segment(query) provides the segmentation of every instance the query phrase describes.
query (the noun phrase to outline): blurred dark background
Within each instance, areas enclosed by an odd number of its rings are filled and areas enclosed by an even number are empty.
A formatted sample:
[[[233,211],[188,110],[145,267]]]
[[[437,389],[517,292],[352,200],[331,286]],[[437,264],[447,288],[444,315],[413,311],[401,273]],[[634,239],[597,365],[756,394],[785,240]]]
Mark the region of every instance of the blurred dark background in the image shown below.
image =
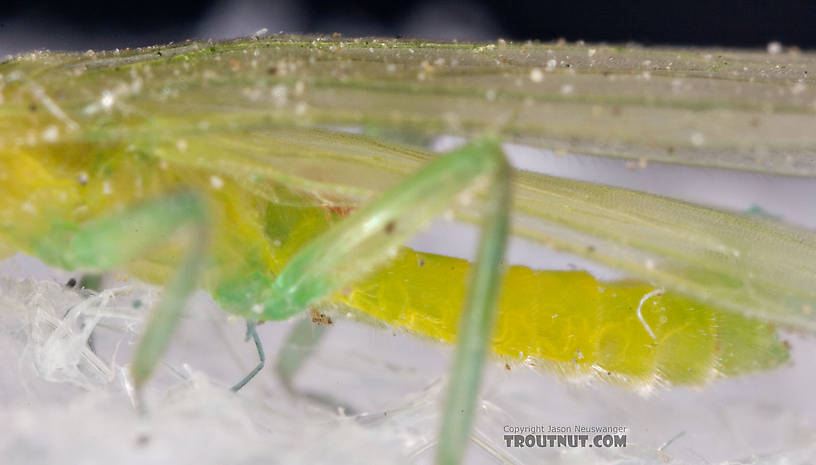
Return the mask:
[[[345,35],[416,36],[438,39],[489,40],[497,38],[550,40],[561,37],[571,41],[636,42],[646,44],[701,45],[739,47],[764,47],[772,40],[806,49],[816,48],[816,0],[760,1],[691,0],[683,2],[609,0],[605,1],[582,0],[550,2],[538,0],[472,1],[465,0],[436,2],[424,0],[336,2],[321,0],[297,1],[257,0],[163,1],[157,0],[123,1],[83,0],[61,3],[38,0],[0,0],[0,56],[38,48],[61,50],[134,46],[196,38],[217,38],[245,36],[264,28],[271,32],[339,32]]]

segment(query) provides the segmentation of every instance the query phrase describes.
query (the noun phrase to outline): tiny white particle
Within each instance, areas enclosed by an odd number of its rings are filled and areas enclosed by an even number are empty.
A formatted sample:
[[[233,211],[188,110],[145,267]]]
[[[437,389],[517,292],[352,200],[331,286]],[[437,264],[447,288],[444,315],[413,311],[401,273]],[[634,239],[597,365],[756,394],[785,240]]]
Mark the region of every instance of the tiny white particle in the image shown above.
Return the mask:
[[[111,184],[110,181],[104,181],[103,184],[103,194],[106,195],[110,195],[113,193],[113,189]]]
[[[591,48],[587,50],[588,57],[592,57],[596,54],[597,50],[593,48]]]
[[[563,84],[560,89],[560,93],[563,95],[568,95],[572,94],[574,90],[574,86],[571,84]]]
[[[113,93],[107,90],[103,92],[102,97],[100,101],[100,105],[101,105],[103,109],[108,110],[113,106],[115,101]]]
[[[547,61],[547,64],[545,70],[549,72],[553,71],[556,67],[557,66],[557,62],[555,59],[551,59]]]
[[[691,141],[692,145],[698,147],[703,145],[705,141],[704,135],[700,132],[694,132],[691,136]]]
[[[782,46],[780,42],[776,41],[772,41],[767,44],[767,52],[772,55],[777,55],[781,53],[782,53]]]
[[[25,202],[21,205],[21,209],[26,212],[29,213],[33,214],[37,212],[37,211],[36,207],[31,203],[29,202]]]
[[[185,139],[178,139],[176,142],[176,147],[179,151],[183,152],[187,150],[187,143]]]
[[[533,68],[530,72],[530,80],[533,82],[538,83],[542,82],[542,81],[544,77],[543,73],[540,68]]]
[[[217,190],[222,188],[224,185],[224,181],[220,177],[213,175],[210,179],[210,183],[213,188]]]
[[[259,304],[256,304],[251,307],[251,311],[256,314],[261,314],[263,311],[263,306]]]
[[[42,137],[44,141],[49,142],[56,142],[59,136],[59,132],[58,128],[54,125],[49,125],[42,133]]]

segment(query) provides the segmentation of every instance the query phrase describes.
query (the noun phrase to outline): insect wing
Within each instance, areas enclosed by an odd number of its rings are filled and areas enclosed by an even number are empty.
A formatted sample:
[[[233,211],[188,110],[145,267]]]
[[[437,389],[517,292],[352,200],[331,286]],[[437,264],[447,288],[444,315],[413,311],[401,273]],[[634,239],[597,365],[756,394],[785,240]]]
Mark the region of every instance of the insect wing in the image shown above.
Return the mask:
[[[712,61],[706,53],[693,53],[673,69],[666,63],[677,53],[663,50],[562,48],[554,51],[532,46],[500,47],[389,42],[374,54],[372,44],[270,37],[262,41],[244,40],[212,44],[192,44],[95,55],[30,54],[2,64],[4,105],[0,109],[0,147],[58,143],[117,144],[182,167],[191,166],[233,179],[247,190],[276,202],[266,183],[276,182],[307,194],[286,201],[348,210],[384,191],[433,156],[427,153],[326,130],[339,126],[402,134],[403,139],[442,133],[472,134],[487,130],[503,131],[508,139],[611,156],[641,156],[670,161],[812,176],[813,132],[801,129],[813,121],[812,109],[804,104],[809,91],[799,86],[787,93],[762,91],[796,84],[795,72],[814,60],[810,55],[783,58],[793,64],[771,75],[762,71],[781,58],[729,52],[727,69],[736,66],[736,75],[704,63]],[[809,330],[815,329],[813,312],[816,245],[814,234],[765,220],[721,212],[642,193],[525,173],[517,175],[514,232],[626,271],[632,275],[726,309]],[[768,119],[750,133],[764,137],[762,156],[740,156],[759,147],[741,130],[727,131],[723,113],[740,110],[740,117]],[[643,56],[661,72],[608,82],[607,75],[632,73]],[[596,107],[600,108],[591,134],[567,123]],[[650,139],[640,143],[630,130],[656,120],[666,127],[645,131]],[[655,96],[666,77],[675,89],[672,98]],[[706,139],[703,129],[717,126],[716,140]],[[478,204],[461,215],[475,221]],[[615,105],[624,105],[624,118],[615,119]],[[688,84],[698,78],[716,88]],[[765,81],[752,82],[753,74],[766,75]],[[731,95],[737,87],[744,87],[742,96]],[[571,82],[569,68],[581,75]],[[590,96],[585,89],[599,89],[600,94]],[[744,91],[758,98],[748,103]]]

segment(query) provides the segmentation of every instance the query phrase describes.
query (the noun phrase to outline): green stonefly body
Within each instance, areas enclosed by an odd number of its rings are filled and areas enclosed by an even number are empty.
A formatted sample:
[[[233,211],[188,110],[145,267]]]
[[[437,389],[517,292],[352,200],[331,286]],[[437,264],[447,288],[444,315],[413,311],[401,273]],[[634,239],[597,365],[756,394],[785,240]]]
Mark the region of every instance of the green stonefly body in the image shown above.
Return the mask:
[[[277,37],[98,54],[30,54],[0,64],[0,254],[21,250],[62,268],[95,270],[124,267],[140,278],[166,284],[164,297],[153,311],[132,365],[136,387],[144,385],[179,323],[185,298],[197,287],[208,289],[223,308],[246,318],[264,360],[253,326],[257,321],[285,319],[316,306],[357,310],[413,332],[457,345],[443,421],[438,463],[459,463],[468,438],[484,360],[489,351],[508,358],[530,357],[568,376],[597,376],[632,387],[703,383],[711,379],[779,366],[789,356],[774,325],[815,330],[816,235],[768,220],[717,211],[656,196],[510,170],[499,141],[572,141],[572,148],[603,155],[640,157],[656,146],[660,159],[809,176],[815,171],[809,164],[752,162],[739,157],[738,139],[724,130],[706,160],[697,138],[685,145],[669,130],[655,125],[642,144],[616,120],[602,120],[624,107],[642,122],[685,120],[685,112],[699,112],[700,124],[717,127],[707,90],[677,100],[646,98],[636,86],[604,91],[605,73],[632,74],[627,50],[603,49],[598,63],[582,48],[557,52],[583,55],[576,62],[581,82],[600,91],[566,98],[563,92],[536,88],[545,68],[560,87],[575,71],[549,69],[552,54],[540,46],[448,44],[368,40],[332,41]],[[600,283],[585,272],[550,272],[502,266],[507,234],[512,232],[629,272],[639,280]],[[462,219],[483,225],[474,263],[400,247],[419,229],[454,206]],[[385,140],[417,143],[442,132],[474,136],[469,144],[442,157]],[[796,129],[812,121],[812,112],[795,100],[769,102],[775,118]],[[767,107],[729,98],[719,103],[726,110],[751,114]],[[572,124],[570,118],[590,113],[603,119],[591,128]],[[353,124],[380,138],[343,134],[330,128]],[[769,136],[764,154],[791,149]],[[657,64],[672,55],[659,51],[641,51]],[[746,71],[760,69],[746,56],[737,58]],[[644,88],[675,75],[654,73]],[[687,56],[688,76],[702,57]],[[814,149],[805,135],[798,153]]]

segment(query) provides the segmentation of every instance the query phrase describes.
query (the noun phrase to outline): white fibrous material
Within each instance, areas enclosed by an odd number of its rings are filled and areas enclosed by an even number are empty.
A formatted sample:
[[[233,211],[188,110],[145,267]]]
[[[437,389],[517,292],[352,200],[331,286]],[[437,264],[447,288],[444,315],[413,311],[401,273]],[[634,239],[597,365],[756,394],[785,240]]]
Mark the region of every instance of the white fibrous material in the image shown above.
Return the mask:
[[[277,356],[294,321],[263,324],[258,327],[268,359],[265,369],[237,394],[228,389],[258,362],[254,346],[244,340],[244,322],[221,311],[203,292],[195,294],[161,364],[139,397],[133,393],[127,368],[145,318],[160,294],[155,288],[135,283],[98,292],[79,291],[51,281],[0,278],[0,461],[3,465],[100,464],[231,464],[433,464],[452,348],[426,341],[404,332],[338,318],[295,378],[292,391],[281,383],[275,369]],[[613,385],[568,383],[538,368],[519,362],[494,360],[488,364],[466,464],[597,464],[732,463],[768,464],[805,463],[816,454],[816,409],[810,409],[814,343],[810,339],[791,335],[794,363],[776,371],[720,381],[709,386],[656,392],[646,397]],[[547,448],[507,447],[505,436],[520,427],[626,425],[626,448]]]
[[[0,279],[0,346],[4,368],[0,381],[0,419],[0,456],[3,464],[49,464],[70,462],[88,464],[184,464],[294,464],[377,463],[410,463],[411,450],[424,449],[434,435],[432,428],[417,426],[409,418],[434,420],[435,403],[424,401],[383,414],[347,415],[337,410],[305,402],[295,402],[282,388],[257,380],[256,385],[237,394],[221,383],[214,384],[209,376],[191,365],[207,359],[209,354],[185,354],[185,362],[178,365],[166,362],[146,391],[144,404],[136,407],[127,371],[128,357],[117,354],[132,350],[147,310],[155,301],[153,288],[141,285],[125,286],[99,292],[77,291],[51,281]],[[225,323],[226,318],[214,319],[195,314],[184,323],[206,327]],[[207,343],[213,343],[203,332],[191,331]],[[184,353],[189,347],[175,347]]]
[[[102,360],[91,348],[89,341],[93,332],[104,320],[105,324],[127,330],[142,319],[121,300],[133,290],[127,287],[108,290],[98,294],[88,291],[78,292],[51,281],[17,280],[9,278],[0,278],[0,309],[5,330],[21,344],[17,357],[19,369],[24,372],[27,364],[33,368],[38,376],[47,381],[72,383],[85,388],[89,388],[112,381],[115,375],[113,363]]]
[[[26,348],[33,354],[35,367],[43,379],[54,382],[70,382],[88,388],[114,381],[116,368],[113,361],[105,362],[92,350],[92,335],[101,323],[134,336],[134,327],[141,322],[144,311],[135,310],[133,302],[142,302],[144,299],[133,297],[134,289],[128,286],[103,291],[99,293],[87,292],[84,298],[66,305],[71,299],[49,299],[49,291],[56,297],[55,283],[35,283],[28,281],[26,287],[32,291],[28,301],[27,307],[35,309],[31,322],[31,338]],[[62,296],[70,293],[63,291]]]

